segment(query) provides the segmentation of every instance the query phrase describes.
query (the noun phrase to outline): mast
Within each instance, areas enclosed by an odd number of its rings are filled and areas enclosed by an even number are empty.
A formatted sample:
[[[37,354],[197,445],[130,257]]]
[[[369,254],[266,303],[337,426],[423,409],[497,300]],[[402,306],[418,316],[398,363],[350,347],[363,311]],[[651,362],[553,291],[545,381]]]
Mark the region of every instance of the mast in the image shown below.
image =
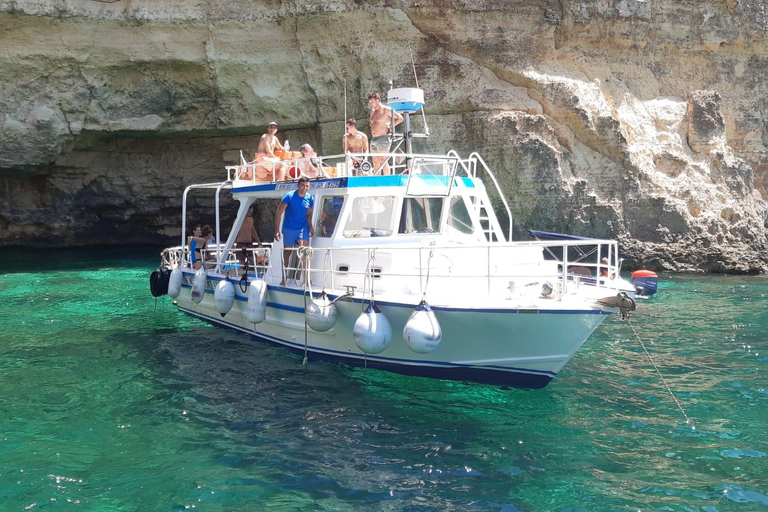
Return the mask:
[[[388,90],[388,106],[394,111],[398,112],[404,116],[404,128],[405,132],[403,136],[405,138],[406,154],[409,155],[413,153],[412,138],[424,138],[428,137],[428,128],[425,122],[425,131],[422,133],[414,133],[412,130],[410,115],[416,113],[421,109],[423,113],[424,99],[424,90],[417,88],[398,88]],[[410,172],[411,168],[411,160],[407,159],[406,167]]]

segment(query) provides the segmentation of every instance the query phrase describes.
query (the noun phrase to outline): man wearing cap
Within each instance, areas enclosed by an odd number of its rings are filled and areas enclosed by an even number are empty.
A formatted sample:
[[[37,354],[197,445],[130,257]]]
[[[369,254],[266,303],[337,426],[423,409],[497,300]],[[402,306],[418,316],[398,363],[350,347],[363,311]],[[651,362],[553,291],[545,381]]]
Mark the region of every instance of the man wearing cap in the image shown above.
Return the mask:
[[[270,164],[259,166],[260,170],[257,170],[257,178],[271,180],[270,174],[274,169],[274,175],[277,181],[281,181],[285,179],[285,167],[281,164],[277,163],[282,161],[274,153],[276,149],[283,150],[283,147],[276,136],[278,129],[277,123],[273,121],[269,123],[267,133],[261,136],[258,147],[256,157],[256,162],[260,164]]]

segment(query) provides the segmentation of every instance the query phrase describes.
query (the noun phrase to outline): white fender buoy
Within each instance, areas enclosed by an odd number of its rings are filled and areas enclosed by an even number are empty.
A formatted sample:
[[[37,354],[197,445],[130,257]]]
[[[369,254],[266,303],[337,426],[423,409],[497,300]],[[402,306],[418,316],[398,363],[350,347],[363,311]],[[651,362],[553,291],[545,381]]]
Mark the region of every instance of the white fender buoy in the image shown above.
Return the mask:
[[[180,267],[175,267],[172,271],[169,279],[168,294],[171,298],[176,299],[179,295],[181,290],[183,273]]]
[[[377,354],[385,350],[391,342],[392,334],[391,326],[385,315],[373,304],[369,304],[368,308],[359,316],[355,323],[353,330],[353,337],[356,344],[363,352],[370,354]]]
[[[196,304],[199,304],[203,299],[205,294],[207,273],[203,267],[196,272],[193,280],[191,296],[192,301]]]
[[[408,347],[413,351],[420,354],[425,354],[433,351],[439,346],[442,336],[441,328],[436,318],[434,313],[426,302],[422,300],[407,321],[403,330],[403,336]]]
[[[266,317],[267,301],[267,284],[262,280],[258,279],[251,282],[249,285],[247,305],[246,315],[245,316],[248,321],[252,323],[260,323],[264,321]]]
[[[329,299],[324,291],[321,296],[314,299],[306,306],[305,314],[307,325],[315,331],[322,332],[327,331],[333,327],[337,320],[338,312],[335,304]]]
[[[222,279],[219,283],[214,291],[214,303],[217,310],[220,314],[223,317],[233,308],[235,294],[234,285],[227,279]]]

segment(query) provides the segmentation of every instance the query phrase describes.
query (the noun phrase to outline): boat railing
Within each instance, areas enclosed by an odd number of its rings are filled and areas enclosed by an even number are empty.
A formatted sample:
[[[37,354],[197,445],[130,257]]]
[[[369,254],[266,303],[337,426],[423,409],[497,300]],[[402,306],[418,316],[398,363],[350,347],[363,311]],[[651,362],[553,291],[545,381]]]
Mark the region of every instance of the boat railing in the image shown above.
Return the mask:
[[[476,165],[472,158],[462,159],[453,151],[446,155],[441,155],[394,152],[386,153],[349,153],[318,157],[302,158],[291,156],[278,161],[259,161],[244,162],[238,165],[226,166],[228,181],[232,181],[238,186],[258,185],[283,181],[292,181],[304,176],[311,179],[362,176],[376,176],[383,175],[387,169],[390,174],[406,174],[416,169],[420,175],[445,176],[460,176],[474,177]]]
[[[580,288],[599,291],[615,288],[612,281],[619,276],[620,262],[616,242],[604,240],[568,241],[534,241],[469,245],[454,245],[309,248],[302,247],[285,249],[290,256],[288,264],[284,264],[283,249],[277,249],[278,254],[273,257],[274,246],[268,245],[230,250],[225,256],[219,247],[203,250],[199,262],[190,263],[188,248],[180,247],[163,250],[162,261],[194,270],[201,267],[212,273],[234,278],[242,277],[247,267],[249,276],[266,279],[269,284],[282,284],[289,287],[334,290],[339,293],[348,288],[359,289],[360,293],[385,292],[418,296],[429,290],[440,295],[458,289],[463,297],[483,296],[540,295],[549,286],[553,299],[579,293]],[[609,264],[602,264],[600,250],[593,261],[570,257],[572,248],[582,248],[582,252],[595,243],[607,248],[611,259]]]
[[[257,246],[232,249],[225,253],[223,244],[206,247],[198,251],[200,257],[192,257],[188,246],[181,246],[164,249],[161,254],[161,263],[164,268],[171,268],[181,267],[195,270],[202,268],[221,274],[230,276],[242,274],[246,269],[259,275],[265,274],[270,267],[272,244],[261,244]]]

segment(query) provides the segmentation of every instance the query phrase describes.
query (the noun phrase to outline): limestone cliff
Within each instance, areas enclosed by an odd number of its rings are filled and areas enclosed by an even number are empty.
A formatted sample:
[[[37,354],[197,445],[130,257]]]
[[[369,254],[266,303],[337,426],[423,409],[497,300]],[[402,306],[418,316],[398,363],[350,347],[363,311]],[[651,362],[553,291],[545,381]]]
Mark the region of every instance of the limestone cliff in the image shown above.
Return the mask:
[[[174,242],[179,234],[180,195],[187,183],[221,181],[224,165],[237,162],[240,149],[251,152],[269,120],[277,120],[284,138],[314,143],[325,154],[339,152],[347,92],[347,116],[366,121],[365,98],[371,90],[385,91],[391,79],[399,86],[413,86],[412,54],[420,85],[427,92],[428,148],[481,153],[502,183],[513,209],[515,232],[522,237],[528,227],[619,239],[631,264],[674,270],[768,272],[766,120],[768,11],[757,0],[526,0],[430,0],[413,2],[185,0],[0,0],[0,245],[80,245],[93,243]],[[210,200],[193,197],[191,217],[211,223]],[[263,232],[268,233],[269,215],[263,215]]]

